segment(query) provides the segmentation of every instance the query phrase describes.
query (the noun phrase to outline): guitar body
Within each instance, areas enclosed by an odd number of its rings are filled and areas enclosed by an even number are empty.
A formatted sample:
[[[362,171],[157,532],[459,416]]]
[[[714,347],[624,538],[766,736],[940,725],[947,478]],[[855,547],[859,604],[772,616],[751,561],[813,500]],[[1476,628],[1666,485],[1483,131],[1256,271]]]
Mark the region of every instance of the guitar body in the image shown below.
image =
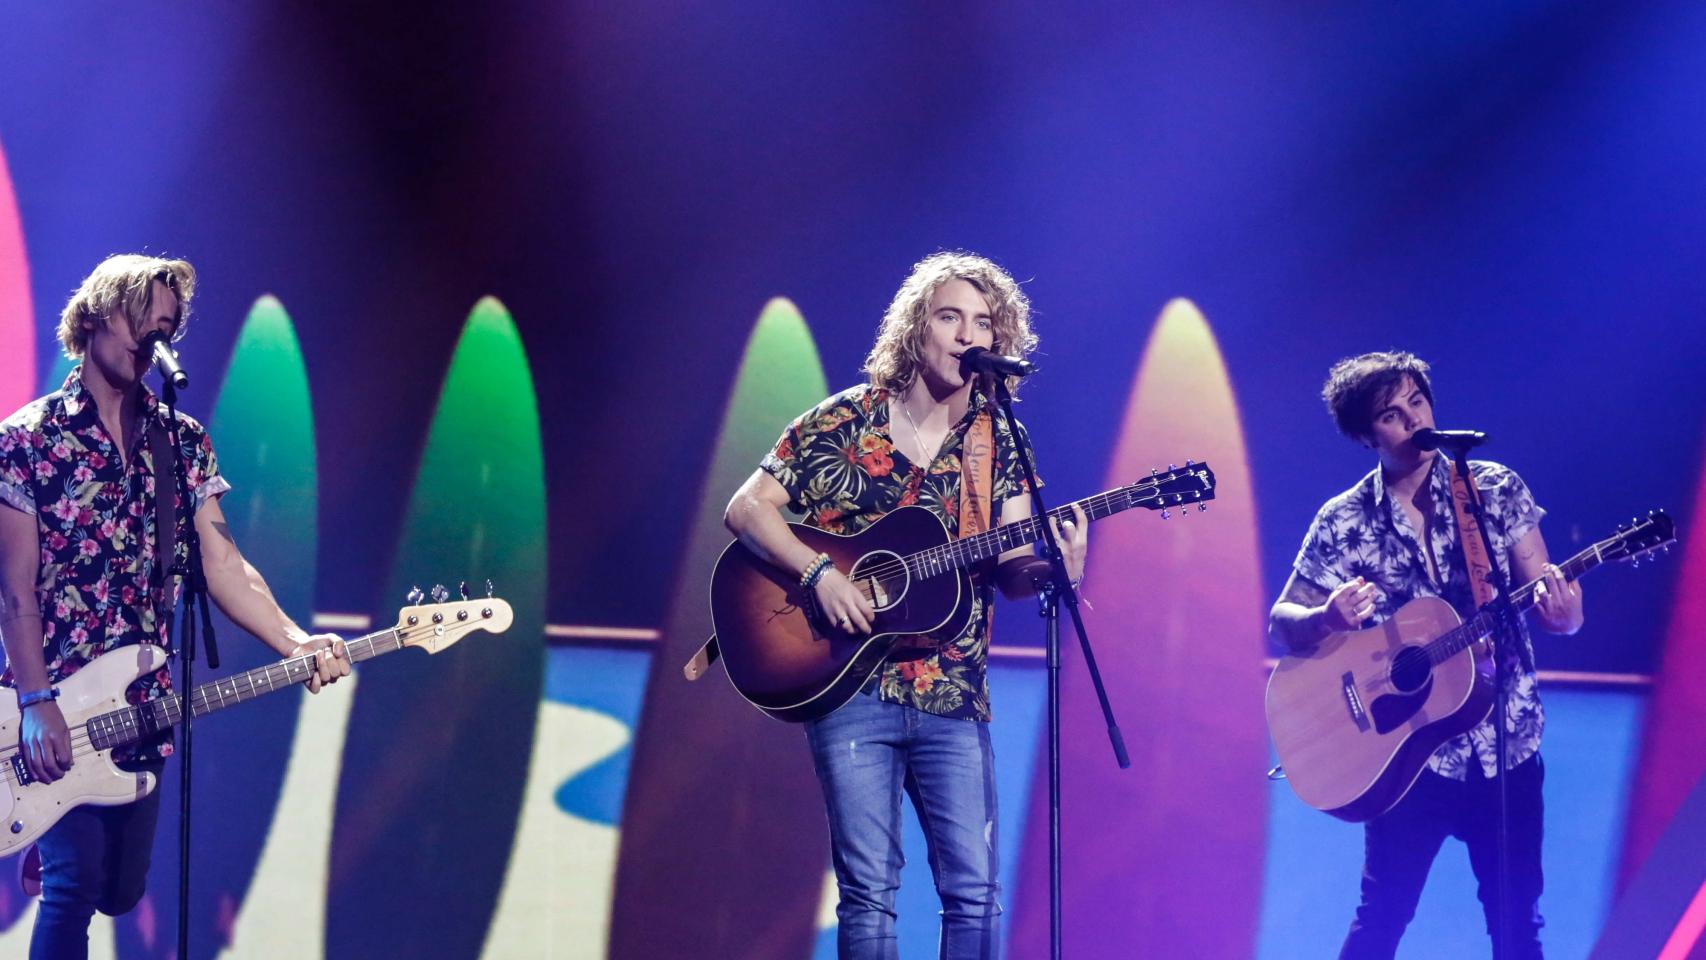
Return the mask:
[[[814,597],[794,577],[763,561],[737,540],[724,549],[711,576],[710,597],[717,642],[730,680],[742,697],[769,715],[788,721],[803,721],[828,715],[855,695],[889,655],[897,636],[963,629],[972,613],[972,585],[966,571],[957,568],[925,579],[901,574],[883,578],[874,588],[876,615],[872,635],[845,632],[816,614]],[[829,554],[837,568],[858,584],[867,581],[866,572],[901,569],[901,558],[951,542],[943,522],[925,507],[909,506],[895,510],[861,533],[843,537],[801,524],[790,524],[791,531],[813,550]]]
[[[90,750],[85,744],[64,777],[51,783],[33,782],[20,785],[19,771],[24,769],[19,744],[21,716],[12,697],[0,697],[0,743],[10,748],[4,763],[4,787],[0,797],[0,857],[12,855],[35,840],[74,807],[82,804],[119,805],[143,798],[157,786],[154,774],[124,772],[111,761],[111,749]],[[101,655],[60,684],[58,704],[76,743],[80,729],[92,717],[126,708],[125,691],[133,681],[166,665],[167,653],[155,644],[135,644]]]
[[[1459,617],[1447,602],[1431,597],[1412,600],[1387,621],[1375,627],[1330,635],[1310,653],[1282,658],[1270,678],[1266,695],[1266,711],[1270,732],[1290,785],[1307,804],[1354,823],[1370,819],[1395,806],[1419,776],[1435,748],[1476,726],[1488,716],[1493,702],[1494,668],[1489,643],[1479,640],[1432,668],[1417,648],[1459,626]]]

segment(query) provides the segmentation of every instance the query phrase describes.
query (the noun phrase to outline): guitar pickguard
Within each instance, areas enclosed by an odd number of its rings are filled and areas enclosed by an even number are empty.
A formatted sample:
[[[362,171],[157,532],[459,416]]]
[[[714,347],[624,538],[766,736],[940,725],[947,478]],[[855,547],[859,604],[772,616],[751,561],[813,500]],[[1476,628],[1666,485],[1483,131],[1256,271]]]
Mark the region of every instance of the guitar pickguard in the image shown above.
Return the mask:
[[[1408,723],[1425,705],[1434,683],[1433,677],[1429,678],[1414,692],[1385,694],[1374,699],[1369,705],[1369,714],[1373,720],[1376,733],[1385,735]]]

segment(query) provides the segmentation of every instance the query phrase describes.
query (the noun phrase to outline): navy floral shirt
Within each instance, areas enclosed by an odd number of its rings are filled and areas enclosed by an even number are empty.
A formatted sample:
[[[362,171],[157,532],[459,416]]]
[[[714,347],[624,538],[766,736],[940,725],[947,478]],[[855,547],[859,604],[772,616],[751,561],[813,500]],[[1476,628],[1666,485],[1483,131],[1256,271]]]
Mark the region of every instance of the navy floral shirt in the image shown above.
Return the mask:
[[[0,503],[36,517],[41,564],[35,592],[42,612],[44,655],[50,682],[60,683],[101,654],[130,644],[147,643],[169,646],[163,613],[151,588],[156,566],[155,475],[147,425],[152,418],[165,424],[165,409],[147,389],[133,448],[122,458],[114,439],[109,437],[82,382],[80,366],[72,371],[61,390],[30,403],[0,423]],[[218,469],[210,439],[200,423],[180,413],[178,428],[180,449],[188,452],[183,464],[194,505],[188,508],[178,500],[176,550],[179,562],[188,560],[188,527],[201,503],[230,489]],[[127,691],[128,703],[139,704],[165,697],[171,688],[168,673],[163,669],[136,681]],[[168,733],[137,745],[126,757],[115,750],[115,759],[149,760],[171,753]],[[0,676],[0,685],[15,686],[10,664]]]
[[[934,461],[927,466],[913,463],[893,445],[890,429],[890,395],[884,390],[863,384],[836,394],[796,418],[760,465],[789,493],[791,508],[805,516],[805,523],[842,535],[858,533],[899,507],[921,504],[941,518],[951,536],[958,536],[961,446],[983,400],[974,392],[965,417],[950,431]],[[879,698],[945,717],[990,720],[987,667],[992,591],[986,578],[976,577],[972,613],[965,629],[955,636],[930,635],[900,639],[897,654],[883,664],[874,680]],[[998,519],[1004,499],[1029,492],[1016,456],[1012,435],[997,414],[994,431],[994,477],[991,512]]]
[[[1450,489],[1449,458],[1436,455],[1429,478],[1433,506],[1429,549],[1446,582],[1436,583],[1423,556],[1420,536],[1401,507],[1395,508],[1378,467],[1352,488],[1328,501],[1319,511],[1294,562],[1295,574],[1329,592],[1360,575],[1376,587],[1374,623],[1384,622],[1412,598],[1442,597],[1465,619],[1477,610],[1461,549]],[[1510,548],[1537,525],[1544,514],[1519,476],[1507,467],[1488,461],[1470,461],[1470,469],[1488,513],[1489,551],[1508,575]],[[1532,647],[1524,621],[1520,626],[1520,650],[1507,650],[1506,719],[1508,770],[1538,752],[1545,716],[1537,691]],[[1472,730],[1441,745],[1429,759],[1428,768],[1451,779],[1465,780],[1472,755],[1488,779],[1496,774],[1495,732],[1490,718]]]

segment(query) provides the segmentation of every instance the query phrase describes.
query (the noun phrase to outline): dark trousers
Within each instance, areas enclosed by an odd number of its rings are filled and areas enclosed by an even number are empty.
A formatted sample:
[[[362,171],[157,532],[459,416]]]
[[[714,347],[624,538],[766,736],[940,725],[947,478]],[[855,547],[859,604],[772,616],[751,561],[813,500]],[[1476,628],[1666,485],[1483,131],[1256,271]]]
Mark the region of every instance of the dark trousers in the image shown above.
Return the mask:
[[[31,940],[29,960],[85,960],[88,954],[87,928],[95,911],[115,916],[132,910],[144,893],[160,805],[158,789],[138,801],[118,806],[82,806],[74,808],[37,841],[42,870],[42,897]],[[139,767],[159,774],[163,762]]]
[[[1365,857],[1360,904],[1340,953],[1341,960],[1367,960],[1393,957],[1400,938],[1413,915],[1433,860],[1449,835],[1465,842],[1490,936],[1495,931],[1498,890],[1497,782],[1482,776],[1479,762],[1471,757],[1469,778],[1461,783],[1425,770],[1408,795],[1395,808],[1365,824]],[[1538,933],[1544,922],[1537,905],[1543,886],[1541,851],[1543,827],[1543,764],[1538,754],[1506,773],[1509,811],[1508,960],[1528,960],[1542,956]]]

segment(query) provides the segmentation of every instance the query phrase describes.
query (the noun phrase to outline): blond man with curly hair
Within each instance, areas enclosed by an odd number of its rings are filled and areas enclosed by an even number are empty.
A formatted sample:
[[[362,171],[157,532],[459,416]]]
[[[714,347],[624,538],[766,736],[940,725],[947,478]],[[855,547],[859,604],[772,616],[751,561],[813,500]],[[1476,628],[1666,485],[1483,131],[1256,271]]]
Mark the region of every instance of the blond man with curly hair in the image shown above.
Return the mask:
[[[780,514],[784,505],[805,516],[807,523],[838,534],[858,534],[898,507],[920,505],[936,514],[951,536],[959,536],[962,466],[968,436],[990,436],[993,459],[990,515],[1008,524],[1031,516],[1027,484],[1015,453],[1016,438],[991,411],[992,382],[961,370],[961,356],[973,346],[1021,357],[1035,348],[1027,296],[1007,272],[983,256],[954,252],[933,254],[916,264],[887,309],[864,367],[869,382],[839,392],[797,417],[728,505],[724,522],[745,545],[784,573],[809,584],[825,621],[853,637],[872,634],[875,609],[843,572],[796,537]],[[910,796],[928,838],[932,871],[942,905],[939,956],[953,960],[988,960],[999,950],[996,806],[986,666],[994,585],[1012,598],[1032,593],[1029,547],[1003,553],[997,568],[976,578],[965,628],[899,639],[859,693],[833,712],[804,724],[826,803],[839,900],[838,955],[856,960],[896,957],[895,902],[901,864],[901,795]],[[1081,577],[1087,544],[1082,512],[1059,528],[1070,576]]]

